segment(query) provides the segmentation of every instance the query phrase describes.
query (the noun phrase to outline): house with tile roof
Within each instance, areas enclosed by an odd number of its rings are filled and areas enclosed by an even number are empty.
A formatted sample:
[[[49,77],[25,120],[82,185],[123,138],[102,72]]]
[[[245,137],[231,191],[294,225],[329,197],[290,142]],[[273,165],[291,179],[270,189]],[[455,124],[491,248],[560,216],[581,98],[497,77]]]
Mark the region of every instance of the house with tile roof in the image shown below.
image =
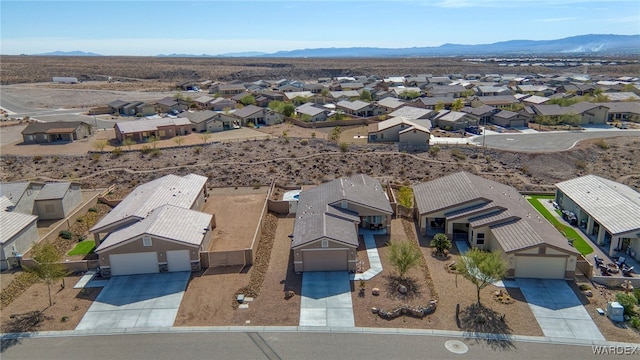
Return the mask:
[[[66,143],[88,138],[92,133],[91,125],[82,121],[56,121],[54,122],[38,122],[30,123],[21,133],[25,144],[43,144]]]
[[[578,253],[560,233],[547,220],[543,218],[515,188],[465,172],[459,172],[413,186],[419,229],[422,234],[433,235],[437,233],[445,233],[449,238],[480,249],[501,251],[508,264],[507,277],[565,279],[570,279],[574,277],[576,262]]]
[[[387,234],[393,212],[388,198],[379,181],[364,174],[360,174],[347,178],[340,178],[300,192],[291,244],[295,272],[322,271],[356,270],[356,249],[359,243],[358,229],[379,229]]]

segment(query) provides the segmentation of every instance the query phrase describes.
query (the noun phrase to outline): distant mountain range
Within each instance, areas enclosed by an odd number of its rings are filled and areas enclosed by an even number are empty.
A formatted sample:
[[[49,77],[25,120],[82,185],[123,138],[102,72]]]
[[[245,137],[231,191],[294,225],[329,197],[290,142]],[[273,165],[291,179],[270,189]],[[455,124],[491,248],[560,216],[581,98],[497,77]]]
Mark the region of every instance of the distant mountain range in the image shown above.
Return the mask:
[[[427,57],[450,56],[519,56],[570,55],[574,56],[587,55],[633,55],[640,54],[640,35],[588,34],[553,40],[515,40],[478,45],[446,44],[434,47],[390,48],[364,47],[302,49],[269,53],[252,51],[227,53],[218,55],[200,54],[166,54],[156,55],[160,57],[267,57],[272,58],[281,57],[285,58],[324,57]],[[35,55],[48,56],[102,56],[98,54],[79,51],[64,52],[58,51]]]
[[[36,56],[104,56],[96,53],[79,51],[75,50],[77,51],[57,51],[45,53],[35,54],[32,55]]]

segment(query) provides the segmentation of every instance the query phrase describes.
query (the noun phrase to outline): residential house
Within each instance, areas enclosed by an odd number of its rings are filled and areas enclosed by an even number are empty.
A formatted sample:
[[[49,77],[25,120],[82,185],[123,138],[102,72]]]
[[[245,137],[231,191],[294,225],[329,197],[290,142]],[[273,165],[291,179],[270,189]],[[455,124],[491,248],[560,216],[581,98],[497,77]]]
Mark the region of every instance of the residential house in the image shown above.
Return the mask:
[[[389,117],[401,117],[410,120],[424,119],[428,119],[434,114],[433,110],[406,105],[388,114]]]
[[[543,116],[551,118],[560,123],[565,122],[566,119],[571,116],[578,116],[576,125],[599,124],[605,124],[608,118],[608,108],[602,105],[586,102],[581,102],[570,106],[562,107],[556,104],[550,105],[540,105],[532,106],[532,108],[535,112],[536,116]]]
[[[57,121],[53,122],[38,122],[30,123],[21,133],[25,144],[66,143],[88,138],[92,133],[91,125],[82,121]]]
[[[412,120],[402,117],[395,117],[380,122],[376,122],[368,125],[368,141],[373,143],[376,142],[393,142],[405,145],[429,145],[431,122],[430,120]]]
[[[356,99],[360,98],[360,93],[354,90],[350,90],[348,91],[330,91],[329,94],[330,97],[337,101],[348,101],[351,99]]]
[[[189,120],[192,126],[191,129],[194,132],[205,132],[208,130],[207,123],[213,119],[217,114],[216,112],[209,110],[202,111],[185,111],[178,114],[178,118],[185,118]]]
[[[211,94],[217,94],[224,97],[230,97],[234,95],[240,94],[246,91],[246,87],[242,84],[217,84],[219,85],[210,87],[209,92]]]
[[[594,175],[587,175],[581,177],[557,183],[555,199],[560,208],[575,213],[577,218],[579,227],[612,257],[617,255],[628,256],[640,261],[640,193],[626,185]]]
[[[326,88],[324,85],[316,83],[305,83],[302,90],[305,91],[309,91],[314,94],[319,94]]]
[[[520,112],[514,112],[507,110],[501,110],[493,115],[490,121],[492,123],[502,127],[507,128],[526,127],[528,123],[531,118],[528,116]]]
[[[213,216],[200,211],[206,200],[206,177],[194,174],[184,176],[168,175],[138,186],[95,225],[90,230],[94,235],[97,246],[95,251],[98,255],[102,276],[109,276],[182,271],[200,271],[200,252],[208,249],[213,225]],[[106,237],[101,240],[101,235],[107,233]]]
[[[508,265],[507,278],[530,278],[573,279],[578,253],[558,231],[546,220],[540,216],[524,197],[515,188],[465,172],[459,172],[413,186],[419,230],[423,234],[433,235],[437,233],[445,233],[453,241],[467,244],[475,248],[500,251]]]
[[[356,250],[359,244],[358,229],[378,229],[387,234],[393,211],[385,192],[379,181],[366,175],[355,175],[349,178],[340,178],[300,192],[291,245],[293,256],[294,270],[298,272],[319,271],[356,271]]]
[[[495,96],[506,95],[511,94],[512,91],[506,86],[489,85],[479,85],[474,88],[476,92],[477,96]]]
[[[640,101],[640,96],[636,95],[634,92],[606,92],[608,93],[604,94],[610,102],[631,101]]]
[[[376,104],[379,107],[385,112],[392,112],[406,105],[408,103],[407,102],[399,100],[395,98],[389,97],[390,98],[385,98],[377,101]]]
[[[608,108],[608,121],[629,121],[640,122],[640,102],[609,102],[605,103],[597,103],[597,104]]]
[[[234,100],[229,98],[219,97],[209,102],[209,109],[215,111],[224,111],[228,109],[234,109],[236,108],[238,103]]]
[[[158,113],[173,113],[171,112],[177,113],[186,110],[188,107],[188,103],[182,99],[178,99],[174,97],[166,97],[156,102],[156,109]]]
[[[35,200],[41,190],[44,186],[44,183],[25,181],[27,182],[0,183],[0,196],[4,197],[12,203],[9,205],[8,211],[37,215],[34,210],[34,206]]]
[[[393,94],[396,98],[408,98],[410,94],[422,95],[422,91],[420,88],[416,87],[398,86],[394,86],[396,87],[389,87],[389,92]]]
[[[580,96],[589,95],[593,95],[595,91],[595,86],[591,84],[568,84],[557,87],[556,92],[565,93],[571,93]]]
[[[473,115],[467,113],[449,110],[441,110],[431,119],[435,126],[445,130],[463,130],[467,127],[472,126],[478,126],[478,118]]]
[[[475,116],[478,120],[478,124],[486,124],[492,121],[493,116],[501,110],[494,107],[487,105],[482,105],[477,107],[465,107],[461,109],[461,112],[467,113]]]
[[[231,113],[230,115],[240,120],[240,126],[247,126],[247,124],[252,123],[255,125],[272,125],[280,123],[284,120],[282,114],[277,113],[269,109],[262,108],[254,105],[248,105]]]
[[[186,118],[179,117],[175,118],[163,118],[139,120],[134,121],[118,122],[114,125],[115,130],[116,140],[121,143],[128,138],[138,142],[145,142],[151,138],[162,139],[166,139],[191,133],[192,123]]]
[[[384,112],[373,103],[363,102],[365,101],[357,100],[352,102],[350,101],[344,100],[336,103],[336,110],[352,116],[361,117],[370,117],[380,115]]]
[[[285,99],[289,101],[293,101],[297,98],[301,98],[306,99],[312,98],[314,95],[312,92],[308,91],[297,91],[293,92],[288,92],[284,93],[284,95]]]
[[[539,105],[547,103],[550,99],[550,98],[542,96],[533,95],[520,98],[520,100],[523,104],[530,105]]]
[[[447,76],[431,76],[433,77],[428,77],[428,84],[431,85],[438,85],[443,86],[448,85],[453,81]]]
[[[107,104],[107,106],[111,109],[111,113],[113,114],[122,115],[124,114],[123,107],[128,104],[129,104],[129,102],[121,100],[116,100]]]
[[[14,204],[4,196],[0,196],[0,227],[3,231],[0,231],[0,270],[5,270],[19,265],[19,258],[38,241],[39,237],[37,226],[38,217],[34,215],[13,211]]]
[[[425,88],[425,93],[428,97],[443,98],[457,98],[461,97],[462,93],[466,92],[467,88],[461,85],[430,85]]]
[[[513,110],[514,105],[520,103],[518,99],[513,95],[499,95],[497,96],[476,96],[470,99],[470,103],[472,107],[477,107],[481,105],[488,105],[493,106],[500,109]]]
[[[452,97],[421,97],[411,102],[411,106],[424,108],[434,110],[437,106],[441,106],[444,108],[450,108],[456,99]]]
[[[328,119],[329,109],[322,109],[317,107],[310,103],[306,103],[302,105],[295,108],[295,112],[302,118],[311,122],[324,121]]]
[[[211,102],[216,99],[214,97],[206,96],[208,95],[204,95],[194,99],[194,103],[198,106],[198,108],[205,110],[212,110]]]

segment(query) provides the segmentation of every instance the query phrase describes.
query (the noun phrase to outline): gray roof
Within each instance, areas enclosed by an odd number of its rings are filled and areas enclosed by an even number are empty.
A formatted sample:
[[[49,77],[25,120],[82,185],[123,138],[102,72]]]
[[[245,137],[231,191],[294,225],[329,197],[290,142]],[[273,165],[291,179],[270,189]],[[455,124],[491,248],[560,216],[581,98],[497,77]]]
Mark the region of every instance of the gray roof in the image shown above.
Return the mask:
[[[3,229],[0,232],[0,243],[4,244],[13,238],[17,234],[25,228],[31,224],[37,221],[38,217],[34,215],[20,213],[16,212],[0,211],[0,229]],[[37,237],[36,239],[30,239],[33,241],[37,241]]]
[[[327,238],[350,245],[358,246],[358,238],[355,224],[359,222],[358,214],[341,207],[342,200],[353,205],[367,207],[381,214],[392,214],[392,210],[388,199],[379,181],[361,173],[350,178],[340,178],[311,189],[302,191],[299,198],[294,229],[293,239],[291,247],[297,247],[323,238]]]
[[[442,103],[444,105],[448,105],[452,104],[455,100],[455,98],[451,97],[421,97],[416,101],[419,101],[428,106],[434,106],[438,104],[438,103]]]
[[[213,215],[172,205],[164,205],[154,209],[145,219],[130,226],[115,231],[109,234],[99,246],[96,250],[98,253],[143,235],[149,235],[192,245],[201,245],[208,230],[210,230],[210,225]]]
[[[627,113],[640,114],[640,102],[632,102],[615,102],[598,103],[596,104],[604,106],[609,108],[609,113]]]
[[[168,107],[172,107],[177,105],[180,103],[173,97],[166,97],[162,99],[157,101],[156,103],[160,105],[163,105]]]
[[[179,117],[188,119],[191,123],[201,123],[211,119],[215,117],[217,113],[213,111],[209,110],[206,110],[202,111],[196,111],[194,112],[184,111],[177,115]]]
[[[494,117],[502,118],[507,119],[511,118],[518,115],[518,113],[506,110],[503,110],[499,112],[495,114],[494,113]]]
[[[498,95],[494,96],[478,96],[474,98],[482,102],[483,104],[490,105],[510,104],[518,102],[517,98],[513,95]]]
[[[310,103],[306,103],[298,107],[294,110],[298,113],[305,114],[311,116],[315,116],[320,114],[326,111],[325,109],[321,109],[317,107]]]
[[[352,101],[354,102],[344,100],[339,102],[335,105],[344,108],[355,111],[360,110],[369,106],[371,104],[360,100]]]
[[[377,101],[377,104],[384,107],[389,108],[395,109],[407,104],[406,102],[402,101],[399,100],[395,98],[389,97],[390,98],[385,98],[381,100]]]
[[[107,228],[120,221],[128,218],[143,219],[153,210],[158,207],[167,204],[189,209],[193,206],[200,192],[206,184],[207,177],[194,174],[189,174],[182,177],[174,175],[168,175],[139,186],[123,199],[122,202],[101,219],[90,231],[95,232]]]
[[[121,133],[132,133],[158,130],[158,127],[169,126],[191,125],[189,119],[183,118],[155,118],[153,119],[137,120],[131,121],[117,122],[116,124]]]
[[[58,183],[47,183],[40,191],[38,195],[35,200],[45,200],[62,199],[70,188],[71,184],[70,182],[62,182]]]
[[[244,107],[233,112],[233,115],[239,118],[247,118],[259,112],[264,110],[263,108],[253,105],[249,105]]]
[[[28,182],[18,182],[14,183],[0,183],[0,196],[4,196],[10,201],[11,201],[13,205],[16,205],[20,199],[29,187],[30,183]]]
[[[494,112],[496,109],[495,107],[483,104],[483,105],[473,108],[475,107],[465,107],[461,109],[461,112],[468,113],[473,115],[480,116],[485,115],[485,114]]]
[[[593,175],[588,175],[578,178],[561,182],[556,184],[557,188],[604,227],[613,235],[640,230],[640,193],[625,185]]]
[[[34,202],[39,193],[39,192],[43,185],[40,183],[20,182],[18,183],[4,183],[0,184],[0,194],[8,198],[14,206],[13,211],[28,214],[32,214],[33,212]]]
[[[388,117],[402,117],[410,120],[415,119],[425,118],[426,117],[433,112],[433,110],[415,107],[407,105],[390,113]]]
[[[25,135],[30,135],[49,132],[53,131],[60,133],[69,133],[74,131],[82,125],[89,126],[89,124],[81,121],[58,121],[54,122],[33,123],[29,124],[21,133]]]
[[[106,104],[109,106],[115,108],[120,108],[128,104],[128,102],[126,101],[120,100],[116,100]]]
[[[467,172],[459,172],[413,186],[414,194],[419,214],[427,214],[452,208],[468,203],[477,203],[466,208],[450,212],[444,215],[448,218],[471,215],[470,225],[480,227],[488,226],[494,236],[505,252],[517,251],[541,244],[546,244],[573,254],[577,254],[576,250],[568,244],[567,240],[545,219],[538,216],[536,211],[515,188],[477,176]]]

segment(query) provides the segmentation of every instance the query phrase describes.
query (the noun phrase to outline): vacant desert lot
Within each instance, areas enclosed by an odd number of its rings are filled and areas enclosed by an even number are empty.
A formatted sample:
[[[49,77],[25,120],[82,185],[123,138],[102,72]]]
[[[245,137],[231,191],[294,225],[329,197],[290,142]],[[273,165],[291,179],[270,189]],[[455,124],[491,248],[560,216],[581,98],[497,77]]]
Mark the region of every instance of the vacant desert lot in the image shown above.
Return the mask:
[[[216,226],[212,233],[212,240],[209,247],[209,251],[229,251],[246,249],[250,247],[257,231],[258,231],[259,220],[268,192],[268,187],[262,187],[257,189],[249,188],[216,188],[212,190],[203,211],[209,213],[214,214],[215,218]]]

